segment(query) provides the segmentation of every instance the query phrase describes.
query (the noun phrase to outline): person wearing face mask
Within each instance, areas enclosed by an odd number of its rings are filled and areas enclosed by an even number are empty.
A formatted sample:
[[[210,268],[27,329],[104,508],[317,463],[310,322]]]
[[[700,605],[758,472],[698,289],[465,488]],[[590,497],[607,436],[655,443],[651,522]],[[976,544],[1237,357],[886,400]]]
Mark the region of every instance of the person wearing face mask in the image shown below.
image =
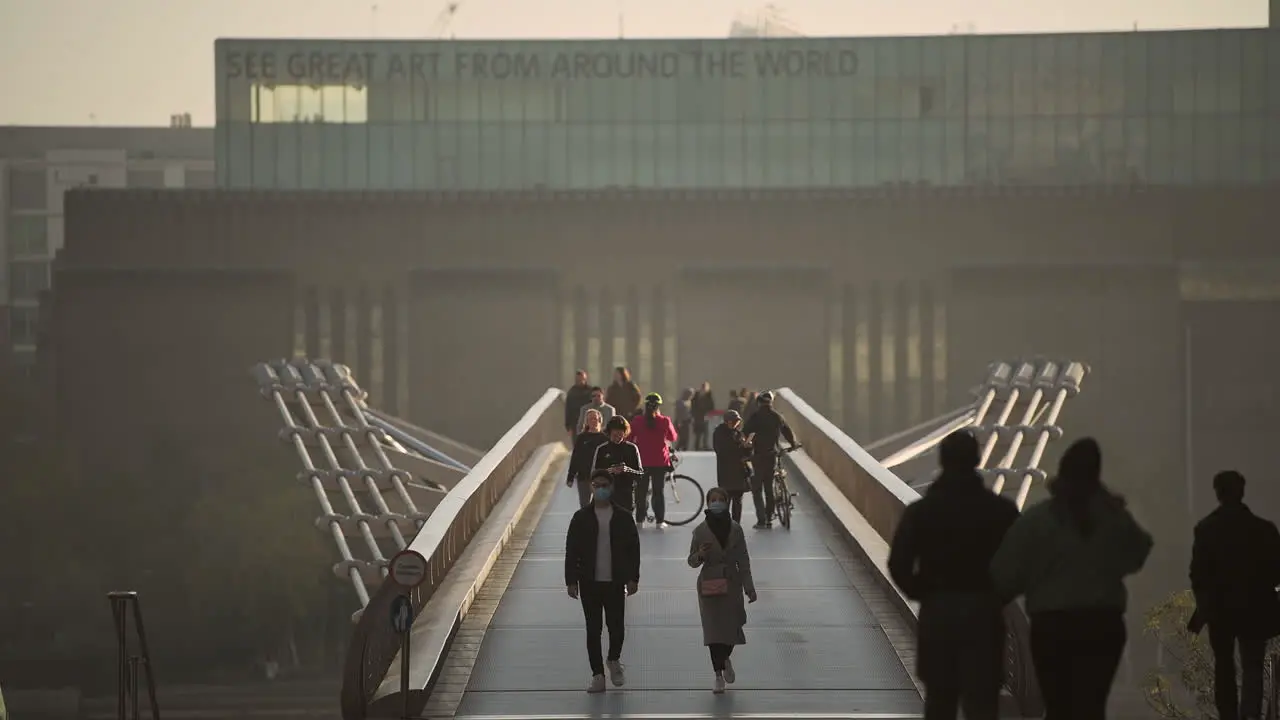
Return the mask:
[[[713,693],[724,694],[727,685],[736,682],[736,674],[730,659],[734,647],[746,643],[744,628],[747,619],[744,598],[753,604],[757,599],[745,536],[740,525],[729,516],[729,493],[717,486],[707,492],[705,518],[693,531],[688,560],[690,567],[699,569],[696,585],[704,644],[708,647],[714,673]]]
[[[631,511],[634,507],[633,489],[636,478],[645,476],[639,450],[635,444],[625,439],[630,432],[630,423],[622,415],[615,415],[607,421],[606,427],[607,441],[597,446],[591,461],[591,472],[604,471],[612,477],[615,502]]]
[[[592,503],[578,510],[571,519],[567,533],[564,576],[568,597],[581,600],[586,623],[588,659],[592,674],[587,693],[599,693],[605,690],[605,669],[613,686],[618,687],[625,685],[625,670],[621,660],[625,628],[625,602],[627,595],[634,595],[638,590],[641,556],[638,531],[629,511],[614,504],[614,479],[608,472],[598,471],[591,476]],[[609,644],[607,659],[602,654],[601,637],[604,626],[608,628]]]
[[[581,508],[591,503],[591,487],[589,479],[593,471],[592,463],[596,449],[602,444],[608,441],[608,437],[602,432],[602,414],[594,409],[587,409],[585,419],[580,434],[576,437],[568,468],[567,485],[577,488]]]

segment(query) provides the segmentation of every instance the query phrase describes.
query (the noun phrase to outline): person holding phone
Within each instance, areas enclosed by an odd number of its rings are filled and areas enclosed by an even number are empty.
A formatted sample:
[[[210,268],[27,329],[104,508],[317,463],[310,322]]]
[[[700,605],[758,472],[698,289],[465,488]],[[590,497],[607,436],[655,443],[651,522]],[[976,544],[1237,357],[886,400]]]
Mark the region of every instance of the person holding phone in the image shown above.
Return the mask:
[[[635,444],[626,440],[631,430],[630,423],[622,415],[614,415],[606,424],[607,441],[597,446],[591,462],[592,472],[603,471],[612,476],[614,502],[632,512],[634,508],[633,487],[637,478],[644,475],[639,449]]]
[[[744,598],[753,604],[758,598],[752,575],[749,552],[741,526],[732,520],[729,510],[729,494],[717,486],[707,492],[705,518],[693,531],[688,560],[690,567],[699,569],[696,585],[704,644],[709,648],[714,676],[713,693],[724,694],[727,685],[736,682],[736,674],[730,659],[734,647],[746,643],[744,628],[747,619]]]

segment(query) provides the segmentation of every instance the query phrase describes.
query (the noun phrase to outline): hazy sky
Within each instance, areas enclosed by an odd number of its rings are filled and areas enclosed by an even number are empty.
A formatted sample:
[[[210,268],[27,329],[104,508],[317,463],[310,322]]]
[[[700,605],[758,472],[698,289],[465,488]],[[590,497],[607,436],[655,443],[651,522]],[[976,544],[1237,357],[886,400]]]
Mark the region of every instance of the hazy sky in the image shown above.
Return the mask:
[[[213,124],[213,41],[219,37],[409,38],[427,36],[445,4],[445,0],[167,0],[0,0],[0,124],[113,125],[167,125],[170,113],[191,112],[196,126]],[[947,33],[953,25],[973,23],[980,33],[1128,29],[1137,22],[1141,28],[1243,27],[1266,25],[1266,0],[775,0],[788,19],[806,35],[840,36]],[[724,37],[736,12],[757,9],[762,0],[463,0],[450,29],[458,39],[485,38],[617,37],[619,12],[623,13],[627,37]]]

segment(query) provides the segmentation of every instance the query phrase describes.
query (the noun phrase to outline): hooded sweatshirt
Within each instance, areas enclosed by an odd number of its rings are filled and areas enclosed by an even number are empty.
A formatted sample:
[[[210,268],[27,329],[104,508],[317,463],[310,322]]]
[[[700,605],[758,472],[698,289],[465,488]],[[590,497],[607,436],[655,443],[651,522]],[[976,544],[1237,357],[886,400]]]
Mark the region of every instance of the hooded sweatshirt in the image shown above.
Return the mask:
[[[1089,514],[1093,522],[1093,532],[1083,535],[1063,507],[1053,499],[1043,501],[1025,510],[1006,535],[991,564],[992,579],[1000,596],[1010,599],[1025,594],[1028,613],[1062,610],[1095,609],[1125,610],[1128,600],[1123,578],[1142,569],[1153,544],[1152,537],[1138,525],[1121,500],[1101,491],[1090,500]]]

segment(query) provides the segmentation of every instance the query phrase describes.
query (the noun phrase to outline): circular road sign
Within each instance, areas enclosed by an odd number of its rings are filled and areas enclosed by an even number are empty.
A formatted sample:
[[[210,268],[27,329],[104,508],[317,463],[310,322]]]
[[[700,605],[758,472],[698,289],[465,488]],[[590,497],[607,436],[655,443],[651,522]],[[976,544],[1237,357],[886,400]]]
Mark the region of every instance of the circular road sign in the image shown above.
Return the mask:
[[[415,588],[424,582],[427,576],[428,564],[426,559],[418,552],[406,549],[393,556],[389,564],[389,575],[393,582],[405,588]]]

